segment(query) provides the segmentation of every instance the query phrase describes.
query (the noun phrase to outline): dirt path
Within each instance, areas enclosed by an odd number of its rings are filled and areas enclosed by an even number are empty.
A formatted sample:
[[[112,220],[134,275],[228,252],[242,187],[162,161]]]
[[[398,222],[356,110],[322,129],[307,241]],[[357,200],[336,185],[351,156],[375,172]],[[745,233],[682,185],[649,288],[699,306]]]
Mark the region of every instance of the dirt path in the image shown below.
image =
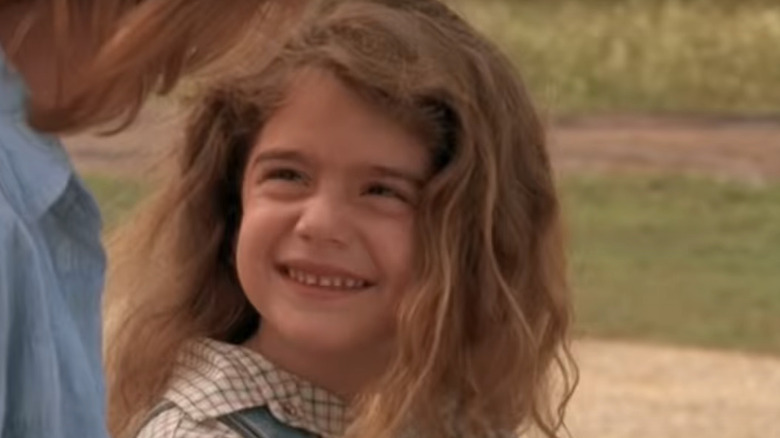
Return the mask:
[[[586,340],[576,344],[575,350],[581,369],[581,384],[574,398],[569,419],[570,429],[574,438],[780,438],[780,358],[759,357],[735,353],[718,352],[660,346]]]
[[[550,130],[550,142],[554,165],[561,173],[584,172],[630,172],[667,171],[706,174],[758,183],[780,179],[780,119],[767,119],[655,118],[621,116],[564,119],[553,124]],[[182,120],[180,114],[168,108],[158,105],[143,113],[136,126],[120,135],[108,138],[81,136],[66,139],[66,143],[75,158],[76,164],[81,170],[139,175],[148,168],[158,154],[163,153],[176,139]]]
[[[675,118],[608,117],[604,118],[585,118],[558,122],[551,131],[551,142],[554,165],[562,172],[617,172],[666,171],[705,174],[757,183],[780,179],[780,119],[749,119]]]
[[[585,340],[577,343],[576,349],[582,372],[582,382],[571,409],[570,426],[574,438],[780,438],[780,359],[654,346]],[[668,171],[704,174],[761,184],[770,181],[780,181],[780,120],[655,119],[624,117],[610,117],[561,121],[551,129],[553,164],[563,174],[582,172],[643,172]],[[66,144],[74,158],[75,165],[83,171],[142,176],[176,138],[176,128],[181,122],[174,112],[158,108],[144,113],[137,127],[119,136],[108,139],[81,136],[67,139]]]
[[[178,141],[184,122],[182,114],[169,106],[155,105],[142,112],[134,125],[120,134],[108,137],[92,135],[80,135],[65,138],[65,146],[69,151],[75,165],[82,173],[91,172],[132,177],[144,177],[160,156]]]

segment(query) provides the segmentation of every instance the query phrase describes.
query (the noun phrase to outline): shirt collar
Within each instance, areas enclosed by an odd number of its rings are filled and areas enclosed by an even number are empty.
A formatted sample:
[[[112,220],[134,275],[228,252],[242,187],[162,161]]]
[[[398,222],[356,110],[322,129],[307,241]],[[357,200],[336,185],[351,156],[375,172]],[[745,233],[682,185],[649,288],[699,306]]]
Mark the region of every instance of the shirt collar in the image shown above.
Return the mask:
[[[207,339],[202,339],[189,345],[181,355],[173,381],[166,396],[197,422],[253,407],[266,406],[277,419],[291,426],[304,429],[324,437],[342,436],[346,426],[347,409],[345,403],[335,395],[281,369],[256,352],[240,346]]]
[[[27,92],[23,79],[11,66],[0,48],[0,189],[7,190],[12,196],[17,195],[14,201],[20,210],[32,217],[36,218],[45,212],[63,193],[72,174],[72,167],[64,149],[56,137],[33,131],[26,122],[26,106]]]

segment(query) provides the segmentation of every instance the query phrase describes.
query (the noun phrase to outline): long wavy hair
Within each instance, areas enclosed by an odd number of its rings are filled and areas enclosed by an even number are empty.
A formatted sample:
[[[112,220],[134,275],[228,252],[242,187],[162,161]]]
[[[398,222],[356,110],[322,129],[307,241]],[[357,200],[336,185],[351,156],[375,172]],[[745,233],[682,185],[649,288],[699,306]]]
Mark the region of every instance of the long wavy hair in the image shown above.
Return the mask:
[[[564,412],[578,379],[568,345],[572,309],[567,281],[559,204],[541,122],[513,64],[455,13],[436,0],[327,0],[303,15],[278,51],[207,84],[189,120],[184,141],[174,151],[173,167],[157,193],[117,235],[111,246],[112,264],[106,308],[110,430],[119,438],[132,436],[145,412],[164,394],[178,355],[187,341],[202,336],[239,344],[257,329],[260,316],[243,294],[230,258],[240,218],[240,187],[244,163],[260,130],[283,102],[297,71],[317,68],[333,74],[358,93],[404,123],[413,123],[432,145],[437,170],[424,189],[416,223],[419,290],[406,294],[398,315],[397,351],[384,373],[354,401],[355,417],[346,434],[351,437],[395,437],[411,425],[424,437],[453,436],[453,427],[466,436],[484,436],[533,429],[550,438],[565,434]]]

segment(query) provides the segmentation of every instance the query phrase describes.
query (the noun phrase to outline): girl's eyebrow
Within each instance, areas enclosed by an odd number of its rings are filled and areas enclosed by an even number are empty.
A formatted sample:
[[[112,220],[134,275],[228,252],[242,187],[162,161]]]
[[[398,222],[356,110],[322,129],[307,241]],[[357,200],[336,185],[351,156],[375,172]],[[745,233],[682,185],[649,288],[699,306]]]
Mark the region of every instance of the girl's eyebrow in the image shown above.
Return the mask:
[[[308,164],[309,160],[304,155],[299,152],[294,150],[277,148],[259,152],[255,155],[250,164],[250,169],[254,168],[259,163],[276,160],[296,162],[300,164]]]

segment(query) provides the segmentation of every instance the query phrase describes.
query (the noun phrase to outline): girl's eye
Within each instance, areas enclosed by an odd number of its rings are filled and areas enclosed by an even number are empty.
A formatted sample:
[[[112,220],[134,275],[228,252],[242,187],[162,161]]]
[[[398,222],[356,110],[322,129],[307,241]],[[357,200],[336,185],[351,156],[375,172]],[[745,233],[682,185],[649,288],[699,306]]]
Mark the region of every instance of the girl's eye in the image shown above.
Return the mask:
[[[388,186],[380,184],[372,184],[366,189],[366,194],[371,195],[398,199],[402,201],[407,201],[406,197],[400,192]]]
[[[293,169],[287,168],[279,168],[268,171],[265,176],[265,180],[273,180],[290,181],[295,182],[304,180],[304,175],[300,172]]]
[[[280,199],[286,199],[298,196],[306,192],[309,188],[310,177],[303,171],[297,170],[293,167],[271,167],[261,171],[258,176],[257,185],[260,194]]]

